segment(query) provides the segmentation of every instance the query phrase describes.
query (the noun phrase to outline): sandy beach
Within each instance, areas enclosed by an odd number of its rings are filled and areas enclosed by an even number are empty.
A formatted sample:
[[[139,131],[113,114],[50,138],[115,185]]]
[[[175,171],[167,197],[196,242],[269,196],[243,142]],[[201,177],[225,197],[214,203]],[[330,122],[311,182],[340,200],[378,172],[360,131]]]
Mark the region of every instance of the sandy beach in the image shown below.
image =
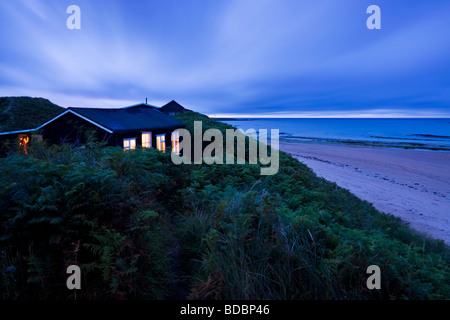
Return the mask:
[[[291,154],[309,167],[318,175],[350,191],[358,197],[373,204],[376,209],[399,217],[413,228],[434,238],[441,239],[450,245],[450,152],[440,152],[413,150],[407,150],[358,146],[280,142],[280,150]]]

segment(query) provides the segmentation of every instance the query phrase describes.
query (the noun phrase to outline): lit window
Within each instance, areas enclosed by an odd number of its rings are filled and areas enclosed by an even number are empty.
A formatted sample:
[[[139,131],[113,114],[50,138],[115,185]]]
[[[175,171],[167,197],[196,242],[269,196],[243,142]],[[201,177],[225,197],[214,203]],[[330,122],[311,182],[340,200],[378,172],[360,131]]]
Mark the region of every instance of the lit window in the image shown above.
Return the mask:
[[[162,135],[157,135],[156,138],[157,145],[157,149],[161,151],[165,151],[165,134],[160,134]]]
[[[136,138],[128,138],[123,140],[123,146],[124,150],[134,150],[136,147]]]
[[[180,133],[177,131],[173,132],[172,133],[172,140],[171,138],[172,146],[172,152],[175,153],[179,154],[180,152],[180,147],[179,145]]]
[[[151,132],[144,132],[146,133],[142,133],[142,147],[145,148],[150,148],[152,147],[151,140]]]
[[[25,154],[28,154],[27,149],[27,145],[29,141],[30,140],[28,135],[26,134],[19,134],[19,143],[21,147],[22,147]]]

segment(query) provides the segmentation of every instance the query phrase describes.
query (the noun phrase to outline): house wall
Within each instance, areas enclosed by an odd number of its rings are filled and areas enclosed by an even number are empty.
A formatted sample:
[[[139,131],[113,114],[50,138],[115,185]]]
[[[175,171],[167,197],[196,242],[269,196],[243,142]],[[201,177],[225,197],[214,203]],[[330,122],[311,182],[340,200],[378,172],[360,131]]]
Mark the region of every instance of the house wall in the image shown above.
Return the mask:
[[[0,157],[4,157],[5,156],[9,153],[13,151],[18,151],[19,149],[19,138],[18,134],[8,134],[6,135],[0,135]]]
[[[160,108],[160,112],[161,111],[168,115],[174,115],[179,113],[183,113],[185,110],[184,108],[177,105],[168,105]]]
[[[31,132],[26,132],[22,133],[15,133],[0,135],[0,157],[3,157],[13,152],[18,152],[27,153],[27,148],[29,145],[37,137]],[[20,139],[21,137],[25,137],[29,140],[26,143],[25,147],[21,144]]]
[[[142,146],[142,132],[152,132],[152,147],[156,148],[156,136],[160,134],[165,134],[166,144],[166,148],[171,146],[171,133],[178,128],[178,127],[155,130],[150,129],[141,131],[123,132],[115,133],[111,134],[89,122],[70,113],[67,114],[55,120],[44,127],[41,131],[44,140],[51,144],[69,143],[74,144],[81,144],[87,142],[90,136],[94,137],[98,141],[102,141],[106,142],[108,146],[116,146],[123,147],[123,139],[130,138],[136,138],[136,146]]]

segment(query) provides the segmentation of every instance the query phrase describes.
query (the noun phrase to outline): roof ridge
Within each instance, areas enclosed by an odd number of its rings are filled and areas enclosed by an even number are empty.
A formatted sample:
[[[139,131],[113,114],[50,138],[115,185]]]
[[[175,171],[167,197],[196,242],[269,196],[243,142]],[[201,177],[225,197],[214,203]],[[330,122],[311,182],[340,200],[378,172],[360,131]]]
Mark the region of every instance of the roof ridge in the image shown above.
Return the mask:
[[[141,103],[137,104],[129,106],[118,108],[120,109],[124,109],[140,106],[146,106],[154,108],[159,109],[158,107],[147,103]]]
[[[69,107],[63,112],[57,116],[36,128],[24,130],[6,132],[0,133],[0,135],[25,132],[30,132],[42,129],[45,126],[68,113],[71,113],[93,124],[102,129],[111,133],[117,131],[117,132],[127,130],[128,125],[133,130],[149,129],[153,127],[156,129],[172,127],[184,125],[182,122],[168,115],[157,108],[150,105],[143,104],[139,104],[133,107],[143,106],[141,107],[143,108],[131,109],[132,106],[125,108],[99,108],[77,107]],[[147,120],[141,118],[143,116],[134,116],[138,113],[145,113]],[[126,114],[121,116],[121,112]],[[150,106],[152,108],[147,108],[146,106]]]

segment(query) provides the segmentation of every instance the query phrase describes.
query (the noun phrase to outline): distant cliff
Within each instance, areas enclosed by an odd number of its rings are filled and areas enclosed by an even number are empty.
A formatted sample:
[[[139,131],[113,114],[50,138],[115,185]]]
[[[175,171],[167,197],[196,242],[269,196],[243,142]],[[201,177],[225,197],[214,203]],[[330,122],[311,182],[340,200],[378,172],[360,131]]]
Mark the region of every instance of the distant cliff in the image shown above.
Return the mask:
[[[48,100],[43,98],[19,97],[0,97],[0,132],[11,131],[35,128],[63,112],[66,109],[54,104]]]

